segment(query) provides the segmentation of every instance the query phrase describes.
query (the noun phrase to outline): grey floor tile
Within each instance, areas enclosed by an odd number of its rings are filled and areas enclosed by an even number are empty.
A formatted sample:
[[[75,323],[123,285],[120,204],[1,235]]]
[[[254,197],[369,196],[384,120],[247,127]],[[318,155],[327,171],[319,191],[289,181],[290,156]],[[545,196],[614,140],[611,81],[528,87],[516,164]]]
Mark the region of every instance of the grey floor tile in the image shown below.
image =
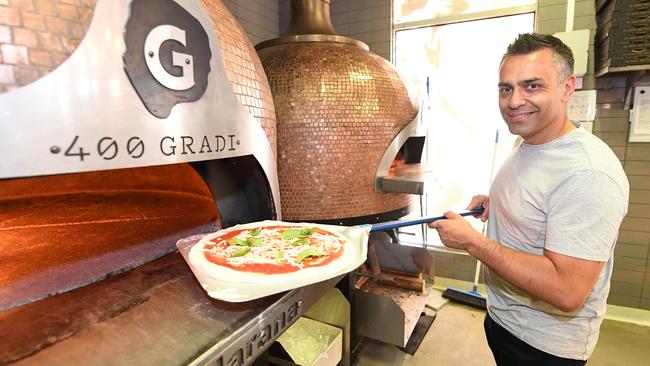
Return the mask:
[[[473,365],[494,366],[495,364],[485,338],[482,325],[485,312],[478,309],[453,302],[449,302],[440,309],[433,324],[415,355],[409,355],[394,346],[372,341],[364,342],[355,366],[397,366],[401,365],[416,366],[469,366]],[[602,325],[600,336],[595,352],[587,363],[588,366],[630,366],[650,364],[650,327],[627,323],[605,320]],[[431,314],[434,310],[426,309]]]

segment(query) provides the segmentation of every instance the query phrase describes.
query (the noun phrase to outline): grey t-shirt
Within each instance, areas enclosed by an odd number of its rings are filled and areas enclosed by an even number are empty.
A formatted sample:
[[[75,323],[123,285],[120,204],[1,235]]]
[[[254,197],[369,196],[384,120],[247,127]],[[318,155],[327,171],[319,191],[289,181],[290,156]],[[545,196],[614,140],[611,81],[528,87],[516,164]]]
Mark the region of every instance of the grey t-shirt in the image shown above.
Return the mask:
[[[593,289],[583,306],[574,312],[566,313],[543,301],[530,296],[509,284],[488,268],[484,271],[488,290],[487,304],[489,314],[496,322],[518,338],[538,349],[560,357],[587,360],[595,347],[605,310],[613,264],[613,252],[620,224],[627,211],[629,192],[629,184],[620,162],[608,146],[583,128],[579,127],[569,133],[548,143],[539,145],[520,144],[501,168],[491,187],[488,237],[504,245],[521,252],[542,255],[545,248],[556,253],[589,260],[606,262]]]

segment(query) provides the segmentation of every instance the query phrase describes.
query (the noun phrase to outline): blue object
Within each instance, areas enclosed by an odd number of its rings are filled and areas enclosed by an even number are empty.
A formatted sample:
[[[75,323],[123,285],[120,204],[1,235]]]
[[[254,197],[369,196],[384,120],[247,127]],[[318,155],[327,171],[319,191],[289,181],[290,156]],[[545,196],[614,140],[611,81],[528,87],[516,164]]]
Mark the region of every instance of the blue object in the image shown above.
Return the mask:
[[[449,299],[469,305],[484,309],[487,309],[486,303],[486,299],[477,292],[475,288],[470,292],[457,289],[453,288],[449,288],[443,292],[442,296]]]
[[[442,219],[446,219],[446,216],[438,216],[434,217],[426,217],[417,219],[407,220],[401,220],[385,222],[372,225],[371,232],[380,231],[384,231],[402,227],[410,226],[427,223]],[[479,215],[484,212],[484,207],[481,205],[472,210],[458,214],[461,216]]]

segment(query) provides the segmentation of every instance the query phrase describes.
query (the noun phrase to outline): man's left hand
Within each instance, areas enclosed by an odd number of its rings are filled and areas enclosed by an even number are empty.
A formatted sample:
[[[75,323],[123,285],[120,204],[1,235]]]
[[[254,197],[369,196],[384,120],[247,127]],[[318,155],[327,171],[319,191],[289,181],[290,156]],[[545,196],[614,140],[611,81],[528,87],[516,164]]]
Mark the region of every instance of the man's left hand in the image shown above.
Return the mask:
[[[471,226],[469,222],[455,212],[447,211],[444,216],[448,219],[443,219],[432,222],[427,225],[431,228],[436,229],[443,244],[448,247],[463,250],[467,250],[469,246],[478,242],[484,237]]]

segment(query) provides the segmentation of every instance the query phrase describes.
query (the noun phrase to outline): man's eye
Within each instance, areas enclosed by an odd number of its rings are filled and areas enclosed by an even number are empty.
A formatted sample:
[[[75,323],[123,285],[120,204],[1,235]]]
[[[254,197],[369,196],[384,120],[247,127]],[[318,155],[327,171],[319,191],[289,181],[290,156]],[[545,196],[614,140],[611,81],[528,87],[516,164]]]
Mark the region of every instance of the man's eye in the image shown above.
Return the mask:
[[[541,87],[541,85],[537,83],[532,83],[528,85],[528,89],[537,89]]]
[[[499,89],[499,93],[501,94],[508,93],[512,90],[511,89],[510,87],[500,87]]]

